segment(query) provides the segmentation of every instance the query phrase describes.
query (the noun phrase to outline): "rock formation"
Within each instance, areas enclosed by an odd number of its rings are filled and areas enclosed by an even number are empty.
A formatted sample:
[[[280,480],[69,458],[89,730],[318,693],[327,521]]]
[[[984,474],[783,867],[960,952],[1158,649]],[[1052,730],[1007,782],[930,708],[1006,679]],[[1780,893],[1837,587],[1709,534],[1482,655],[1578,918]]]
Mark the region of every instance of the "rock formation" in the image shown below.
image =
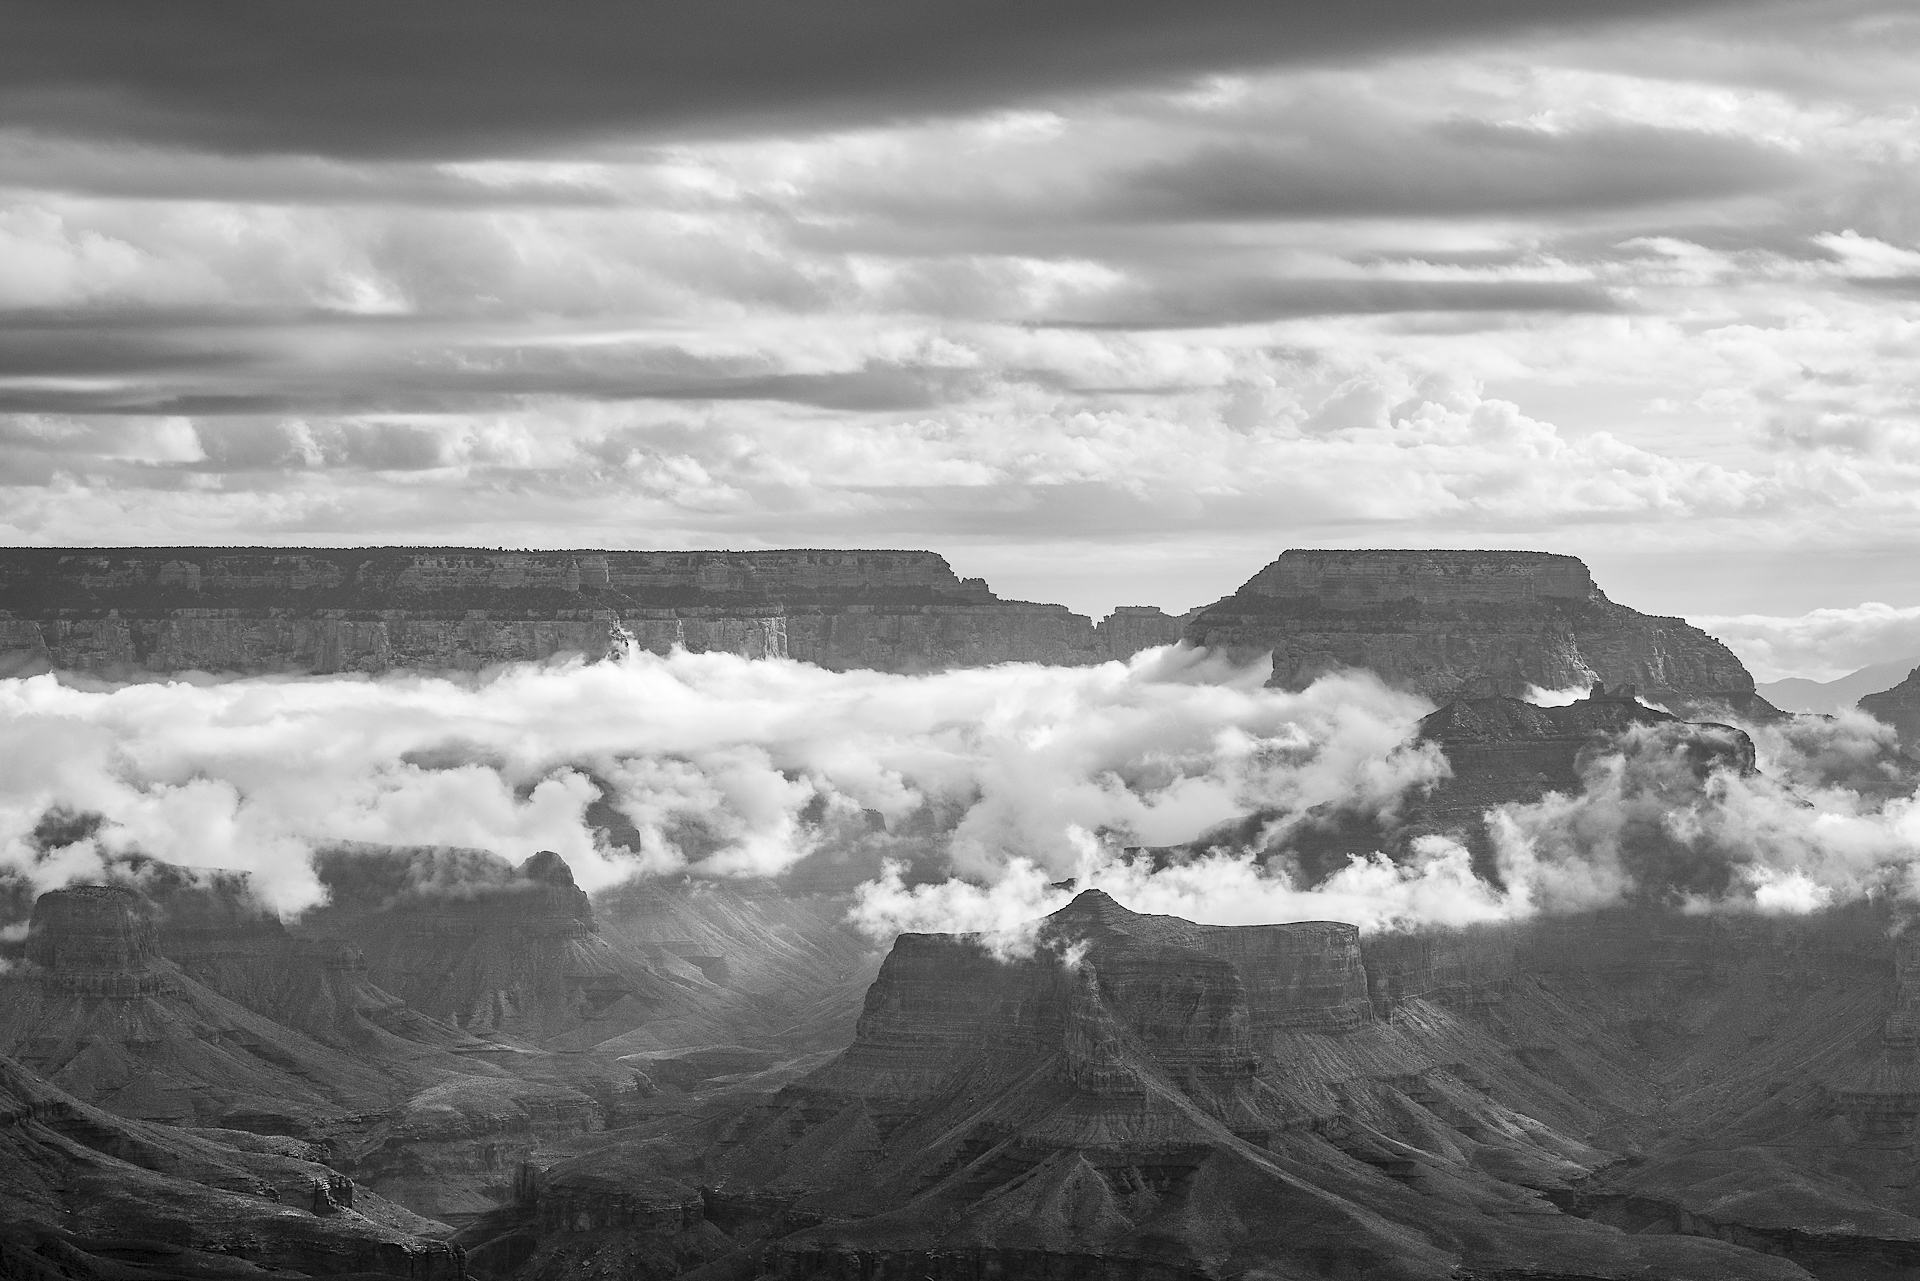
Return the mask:
[[[1361,551],[1289,550],[1243,585],[1235,594],[1200,611],[1187,624],[1185,639],[1249,660],[1272,652],[1275,684],[1298,689],[1325,672],[1347,668],[1370,669],[1387,683],[1442,701],[1465,695],[1524,696],[1530,687],[1559,690],[1595,684],[1635,686],[1648,698],[1687,716],[1730,711],[1748,715],[1772,715],[1743,665],[1724,645],[1679,619],[1651,617],[1610,601],[1575,557],[1533,552]]]
[[[1852,1059],[1892,1003],[1885,911],[1874,907],[1809,921],[1727,920],[1632,910],[1576,920],[1368,939],[1326,922],[1228,929],[1133,913],[1092,890],[1034,928],[999,938],[902,935],[869,993],[853,1046],[811,1075],[683,1126],[583,1138],[520,1181],[518,1202],[465,1232],[481,1276],[586,1277],[623,1267],[649,1274],[858,1278],[1340,1276],[1403,1278],[1788,1278],[1860,1276],[1875,1258],[1903,1263],[1909,1231],[1898,1191],[1863,1193],[1846,1181],[1845,1161],[1874,1158],[1870,1144],[1827,1167],[1833,1111],[1823,1080]],[[1764,1111],[1801,1149],[1739,1159],[1780,1180],[1771,1209],[1677,1183],[1695,1167],[1728,1178],[1715,1146]],[[1820,1234],[1766,1230],[1769,1211]]]
[[[1920,669],[1915,669],[1900,683],[1882,692],[1865,696],[1858,700],[1857,707],[1898,730],[1902,751],[1909,756],[1920,755]]]
[[[1014,660],[1072,664],[1102,661],[1179,639],[1179,621],[1146,607],[1123,609],[1099,626],[1061,606],[999,600],[981,579],[959,579],[940,555],[917,551],[630,552],[508,552],[477,549],[14,549],[0,554],[0,663],[6,671],[77,670],[117,676],[176,671],[303,672],[468,669],[571,652],[597,658],[633,646],[665,654],[671,647],[797,658],[835,669],[920,671]]]

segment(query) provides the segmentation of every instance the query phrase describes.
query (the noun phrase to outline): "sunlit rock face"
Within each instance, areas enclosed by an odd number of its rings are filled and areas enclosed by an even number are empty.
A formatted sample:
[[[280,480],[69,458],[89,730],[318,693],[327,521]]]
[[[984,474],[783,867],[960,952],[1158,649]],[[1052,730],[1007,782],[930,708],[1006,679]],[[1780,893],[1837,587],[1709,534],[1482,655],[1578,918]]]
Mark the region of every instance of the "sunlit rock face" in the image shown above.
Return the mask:
[[[940,555],[921,551],[625,552],[508,552],[474,549],[177,549],[15,549],[0,554],[0,662],[10,671],[77,670],[114,674],[175,671],[306,672],[472,669],[575,652],[595,659],[633,647],[665,654],[670,648],[801,659],[830,668],[913,672],[1016,660],[1081,665],[1178,639],[1178,621],[1145,607],[1101,628],[1061,606],[999,600],[981,579],[960,579]]]
[[[1689,716],[1713,709],[1768,712],[1744,666],[1725,646],[1679,619],[1648,616],[1608,600],[1578,558],[1533,552],[1354,551],[1289,550],[1227,598],[1200,611],[1187,625],[1185,639],[1245,658],[1272,652],[1275,684],[1298,689],[1331,669],[1368,668],[1388,683],[1442,701],[1463,695],[1525,696],[1530,687],[1555,690],[1594,685],[1634,685],[1648,698]]]

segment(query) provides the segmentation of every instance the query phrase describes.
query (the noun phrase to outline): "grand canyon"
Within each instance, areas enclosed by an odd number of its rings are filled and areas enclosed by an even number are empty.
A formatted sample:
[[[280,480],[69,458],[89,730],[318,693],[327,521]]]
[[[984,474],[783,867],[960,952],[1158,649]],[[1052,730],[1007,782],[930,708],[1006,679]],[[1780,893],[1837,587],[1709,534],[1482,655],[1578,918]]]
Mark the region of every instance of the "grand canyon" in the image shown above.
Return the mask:
[[[1061,606],[1004,600],[930,551],[681,552],[134,548],[0,552],[0,656],[18,715],[87,716],[113,698],[223,699],[184,735],[245,732],[225,769],[142,759],[172,730],[165,704],[105,763],[92,809],[46,783],[0,886],[0,1278],[296,1277],[517,1281],[1108,1281],[1364,1278],[1447,1281],[1836,1281],[1920,1276],[1920,942],[1900,815],[1920,776],[1911,758],[1918,674],[1839,719],[1779,711],[1728,647],[1694,626],[1610,601],[1578,558],[1533,552],[1287,550],[1228,597],[1182,616],[1128,606],[1096,623]],[[1076,865],[989,858],[1025,830],[995,809],[1023,783],[984,766],[940,794],[925,780],[959,741],[889,720],[883,734],[914,745],[838,791],[779,758],[777,733],[748,728],[721,766],[687,746],[512,774],[510,743],[536,730],[442,732],[395,746],[379,786],[431,790],[497,770],[523,810],[573,795],[584,842],[566,854],[516,837],[424,844],[379,840],[351,805],[272,830],[235,820],[227,849],[282,842],[244,867],[157,844],[156,799],[269,785],[248,763],[300,699],[375,698],[348,723],[375,740],[418,699],[477,699],[631,671],[730,686],[687,714],[701,736],[779,715],[741,692],[764,680],[821,681],[868,709],[897,689],[964,722],[1090,685],[1138,743],[1123,765],[1079,765],[1075,780],[1128,820],[1070,827]],[[1207,878],[1234,874],[1291,897],[1242,903],[1229,924],[1158,910]],[[1164,704],[1193,720],[1208,764],[1184,783],[1143,716]],[[1166,818],[1201,776],[1231,779],[1230,797]],[[316,779],[347,745],[318,732],[299,746]],[[1079,720],[1007,732],[1036,752]],[[753,843],[767,831],[798,850],[779,864]],[[1243,733],[1218,706],[1280,718]],[[819,732],[838,751],[866,750],[833,723]],[[444,811],[465,793],[409,791]]]

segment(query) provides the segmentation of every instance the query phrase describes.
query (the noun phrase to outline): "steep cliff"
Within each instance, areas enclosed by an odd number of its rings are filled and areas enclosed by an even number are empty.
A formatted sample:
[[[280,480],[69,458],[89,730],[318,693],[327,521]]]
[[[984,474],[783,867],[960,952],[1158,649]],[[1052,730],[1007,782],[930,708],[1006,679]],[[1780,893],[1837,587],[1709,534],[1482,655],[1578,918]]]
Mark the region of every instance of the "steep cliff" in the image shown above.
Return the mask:
[[[1685,716],[1726,709],[1745,714],[1772,715],[1741,663],[1724,645],[1679,619],[1648,616],[1610,601],[1575,557],[1531,552],[1376,551],[1289,550],[1225,599],[1198,612],[1187,625],[1185,639],[1248,659],[1272,651],[1275,684],[1297,689],[1328,670],[1365,667],[1389,683],[1442,701],[1466,694],[1524,696],[1530,686],[1553,690],[1594,684],[1630,685]]]
[[[1099,626],[1061,606],[999,600],[981,579],[958,579],[941,556],[921,551],[619,552],[511,552],[476,549],[151,549],[12,549],[0,553],[0,667],[7,671],[78,670],[114,675],[192,670],[252,672],[382,671],[397,668],[464,669],[573,652],[599,658],[630,645],[664,654],[671,647],[790,657],[832,668],[920,671],[1014,660],[1077,664],[1129,656],[1136,648],[1178,640],[1178,621],[1147,607],[1121,611]]]

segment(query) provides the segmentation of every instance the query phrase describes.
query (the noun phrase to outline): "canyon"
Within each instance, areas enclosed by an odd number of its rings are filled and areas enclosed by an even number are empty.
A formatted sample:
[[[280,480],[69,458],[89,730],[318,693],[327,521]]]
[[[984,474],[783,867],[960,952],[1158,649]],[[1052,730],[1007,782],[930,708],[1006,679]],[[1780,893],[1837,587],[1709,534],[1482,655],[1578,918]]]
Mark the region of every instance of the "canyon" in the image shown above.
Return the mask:
[[[291,922],[264,912],[241,877],[134,859],[121,881],[42,893],[0,977],[0,1183],[26,1207],[0,1234],[6,1276],[339,1275],[544,1281],[793,1278],[1155,1278],[1328,1277],[1745,1281],[1905,1277],[1920,1265],[1920,1207],[1909,1175],[1920,1112],[1920,942],[1884,897],[1798,917],[1688,913],[1680,884],[1656,880],[1619,907],[1467,928],[1369,933],[1335,921],[1219,927],[1132,911],[1096,887],[1011,935],[900,934],[881,954],[849,929],[843,892],[764,884],[638,882],[590,897],[551,851],[512,861],[478,850],[340,845],[315,861],[329,901]],[[1735,727],[1681,720],[1620,689],[1552,707],[1491,695],[1448,702],[1420,725],[1453,771],[1367,847],[1439,833],[1470,843],[1487,806],[1565,789],[1654,753],[1680,792],[1757,769],[1753,743]],[[1307,828],[1283,828],[1270,857],[1299,857]]]
[[[1260,806],[1188,844],[1132,852],[1170,870],[1226,846],[1305,887],[1375,853],[1401,862],[1452,841],[1498,886],[1493,816],[1504,807],[1610,792],[1634,810],[1614,827],[1622,886],[1612,905],[1458,928],[1362,930],[1338,920],[1224,927],[1135,911],[1102,888],[1062,884],[1054,913],[1002,934],[905,933],[878,947],[848,923],[853,887],[938,834],[858,809],[822,820],[823,849],[778,880],[654,876],[588,895],[560,854],[338,842],[314,853],[323,902],[285,920],[262,906],[245,876],[125,856],[100,880],[32,894],[13,876],[0,892],[0,1278],[357,1277],[687,1281],[1177,1281],[1376,1277],[1412,1281],[1874,1281],[1920,1275],[1920,937],[1902,900],[1882,894],[1794,916],[1698,909],[1727,891],[1733,865],[1692,857],[1663,819],[1763,767],[1754,739],[1773,714],[1733,656],[1688,625],[1615,606],[1573,558],[1515,553],[1287,552],[1233,596],[1188,617],[1120,610],[1098,627],[1057,607],[1001,602],[927,553],[505,553],[398,550],[373,552],[46,553],[3,569],[14,669],[116,673],[472,670],[503,659],[690,648],[909,672],[1017,658],[1088,664],[1177,639],[1271,667],[1275,686],[1358,667],[1434,702],[1407,748],[1446,760],[1431,784],[1374,808]],[[48,812],[40,855],[91,839],[85,815]],[[595,809],[610,846],[625,818]]]

